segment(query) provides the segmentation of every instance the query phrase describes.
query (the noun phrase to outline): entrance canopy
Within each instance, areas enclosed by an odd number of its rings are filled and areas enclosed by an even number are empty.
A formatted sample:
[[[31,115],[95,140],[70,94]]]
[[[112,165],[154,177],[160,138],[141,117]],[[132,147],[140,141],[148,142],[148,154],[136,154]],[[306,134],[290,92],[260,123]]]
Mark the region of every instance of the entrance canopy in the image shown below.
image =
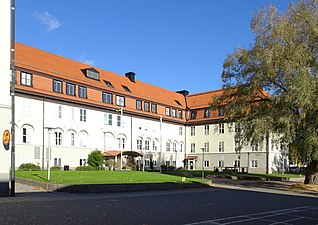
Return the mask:
[[[198,156],[194,155],[189,155],[191,156],[186,156],[186,157],[183,161],[189,160],[193,160],[198,158]]]
[[[112,150],[104,152],[101,154],[105,157],[111,157],[120,156],[121,154],[121,150]],[[123,156],[128,155],[126,156],[131,156],[136,157],[141,156],[142,158],[143,154],[140,153],[135,151],[122,151]]]

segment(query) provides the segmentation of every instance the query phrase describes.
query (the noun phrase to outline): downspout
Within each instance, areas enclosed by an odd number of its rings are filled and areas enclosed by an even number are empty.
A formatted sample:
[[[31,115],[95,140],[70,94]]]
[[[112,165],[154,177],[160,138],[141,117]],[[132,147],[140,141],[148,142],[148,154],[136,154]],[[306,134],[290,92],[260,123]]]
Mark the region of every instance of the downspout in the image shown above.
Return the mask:
[[[132,152],[133,139],[132,134],[133,136],[133,130],[132,125],[133,125],[132,112],[131,115],[131,129],[130,127],[131,135],[131,150]]]
[[[45,134],[45,127],[44,129],[45,125],[45,98],[43,98],[43,102],[42,107],[43,107],[42,112],[42,170],[44,170],[44,165],[45,161],[44,157],[45,147],[45,139],[44,141],[45,137],[44,138]]]

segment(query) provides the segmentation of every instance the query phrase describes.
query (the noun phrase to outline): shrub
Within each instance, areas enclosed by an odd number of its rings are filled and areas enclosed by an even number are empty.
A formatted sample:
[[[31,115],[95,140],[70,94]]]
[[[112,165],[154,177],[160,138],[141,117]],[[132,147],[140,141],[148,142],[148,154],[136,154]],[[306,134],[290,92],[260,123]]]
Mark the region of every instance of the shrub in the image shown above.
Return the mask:
[[[26,170],[33,171],[37,171],[42,170],[39,168],[41,167],[32,163],[24,163],[19,166],[19,170]]]
[[[101,169],[104,161],[104,159],[102,155],[101,151],[97,150],[96,148],[95,150],[91,152],[88,156],[88,164],[92,167],[93,167],[97,170]]]
[[[50,170],[58,171],[62,170],[62,167],[60,166],[52,166],[54,167],[50,167]]]
[[[78,166],[80,167],[76,167],[75,171],[94,171],[97,169],[91,166]]]

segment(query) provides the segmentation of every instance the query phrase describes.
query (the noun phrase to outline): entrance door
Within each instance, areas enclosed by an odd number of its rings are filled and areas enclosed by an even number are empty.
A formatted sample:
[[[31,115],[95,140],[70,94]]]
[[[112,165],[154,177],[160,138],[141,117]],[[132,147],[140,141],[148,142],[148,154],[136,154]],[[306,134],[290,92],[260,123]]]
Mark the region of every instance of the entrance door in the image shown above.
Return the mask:
[[[189,160],[189,170],[194,170],[194,160]]]

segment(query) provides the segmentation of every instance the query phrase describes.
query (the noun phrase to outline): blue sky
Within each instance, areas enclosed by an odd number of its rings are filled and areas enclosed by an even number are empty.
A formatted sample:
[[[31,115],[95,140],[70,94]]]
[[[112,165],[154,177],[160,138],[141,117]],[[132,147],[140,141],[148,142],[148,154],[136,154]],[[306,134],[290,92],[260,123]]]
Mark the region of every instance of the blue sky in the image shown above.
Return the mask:
[[[291,0],[132,0],[16,0],[16,40],[21,43],[95,66],[122,75],[127,72],[132,71],[136,73],[136,79],[157,86],[174,91],[187,89],[191,94],[222,88],[221,76],[223,63],[227,55],[231,53],[238,47],[248,48],[253,42],[254,37],[250,28],[250,22],[255,12],[272,3],[282,11],[286,11]]]

